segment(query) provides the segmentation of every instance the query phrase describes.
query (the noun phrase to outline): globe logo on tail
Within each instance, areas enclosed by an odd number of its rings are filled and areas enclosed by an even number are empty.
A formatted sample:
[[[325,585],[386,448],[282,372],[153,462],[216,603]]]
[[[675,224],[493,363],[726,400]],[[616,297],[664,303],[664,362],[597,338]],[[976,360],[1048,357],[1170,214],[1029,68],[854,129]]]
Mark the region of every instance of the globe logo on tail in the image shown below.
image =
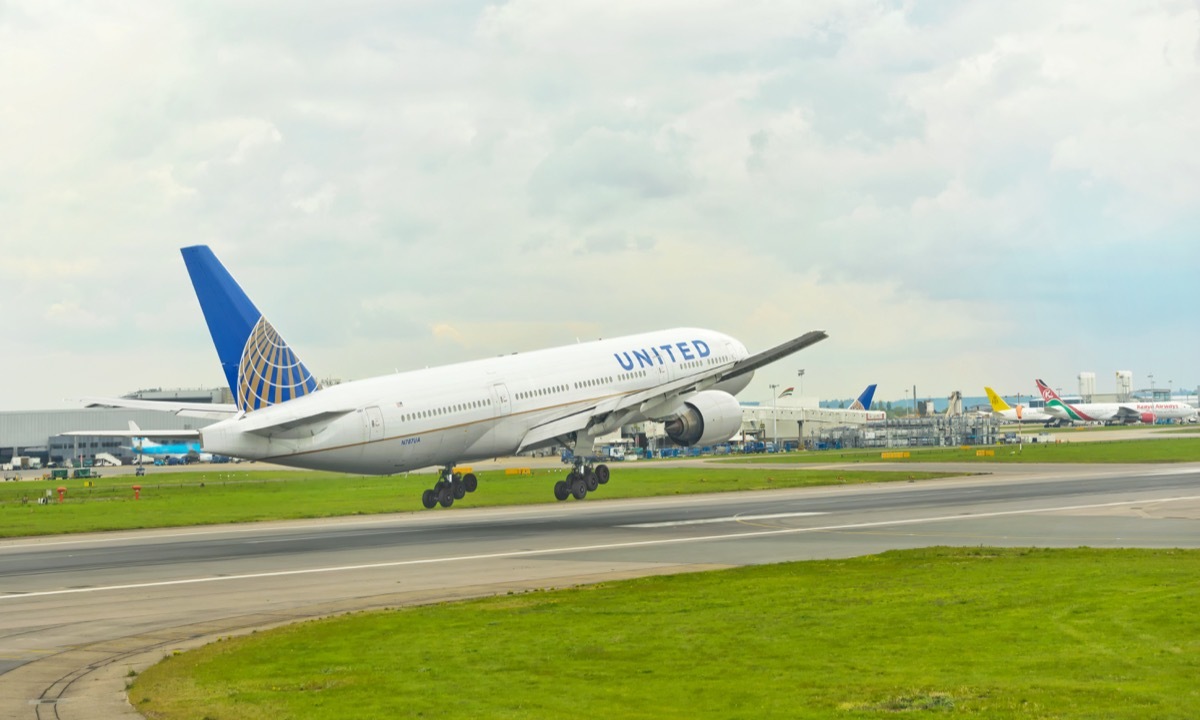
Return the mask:
[[[319,385],[309,372],[266,319],[260,316],[246,341],[239,364],[238,383],[236,402],[239,409],[246,412],[290,400],[316,391]]]

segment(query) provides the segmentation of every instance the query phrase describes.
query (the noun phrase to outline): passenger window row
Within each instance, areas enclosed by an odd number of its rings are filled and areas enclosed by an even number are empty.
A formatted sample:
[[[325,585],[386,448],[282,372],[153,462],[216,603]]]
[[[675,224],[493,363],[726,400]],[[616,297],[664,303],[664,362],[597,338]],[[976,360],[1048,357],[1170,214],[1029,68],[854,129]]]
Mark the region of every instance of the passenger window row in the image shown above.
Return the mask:
[[[597,386],[599,385],[613,382],[613,377],[603,377],[579,382],[575,383],[575,388],[578,389]]]
[[[482,399],[463,403],[456,404],[408,413],[401,415],[401,421],[407,421],[441,416],[453,413],[484,408],[492,405],[491,399]]]
[[[537,389],[528,391],[518,392],[516,396],[518,400],[544,396],[567,391],[568,387],[565,385],[558,385],[549,387]]]

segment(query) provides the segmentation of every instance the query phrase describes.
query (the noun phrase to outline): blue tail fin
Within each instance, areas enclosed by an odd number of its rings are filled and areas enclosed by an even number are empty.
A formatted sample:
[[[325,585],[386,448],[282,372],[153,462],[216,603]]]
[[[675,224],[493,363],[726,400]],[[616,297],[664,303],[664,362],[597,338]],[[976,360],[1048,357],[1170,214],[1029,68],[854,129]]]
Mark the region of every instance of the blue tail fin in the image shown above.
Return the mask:
[[[876,388],[876,384],[870,384],[851,406],[850,409],[861,410],[869,410],[873,399],[873,395]]]
[[[257,309],[207,246],[191,246],[181,250],[189,274],[237,407],[246,412],[282,402],[316,391],[319,387],[314,377]]]

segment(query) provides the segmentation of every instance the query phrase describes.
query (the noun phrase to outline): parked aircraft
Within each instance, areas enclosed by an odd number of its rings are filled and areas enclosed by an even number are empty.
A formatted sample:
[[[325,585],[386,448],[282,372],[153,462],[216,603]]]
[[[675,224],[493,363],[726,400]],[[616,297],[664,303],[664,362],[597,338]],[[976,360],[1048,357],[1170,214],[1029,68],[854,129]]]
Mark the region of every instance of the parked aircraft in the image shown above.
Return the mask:
[[[130,420],[127,431],[117,430],[95,430],[73,431],[61,433],[66,436],[109,437],[127,438],[130,442],[125,447],[132,451],[134,455],[152,459],[176,458],[182,460],[198,460],[204,462],[212,461],[212,454],[202,450],[199,431],[174,429],[168,430],[143,430],[134,421]],[[124,402],[134,402],[125,400],[117,401],[106,400],[97,404],[120,406]],[[159,442],[159,440],[171,440],[172,442]]]
[[[708,329],[678,328],[387,375],[321,388],[313,375],[240,288],[207,246],[184,247],[181,251],[236,404],[223,406],[156,401],[104,400],[105,405],[170,410],[180,415],[223,419],[200,430],[202,447],[208,452],[299,467],[368,474],[391,474],[433,465],[442,467],[437,483],[422,494],[424,507],[447,506],[478,487],[475,475],[454,473],[456,464],[560,445],[574,448],[574,468],[553,487],[556,499],[583,498],[610,479],[609,468],[593,459],[595,438],[629,423],[645,420],[663,421],[670,440],[685,446],[723,443],[741,429],[742,411],[734,396],[748,385],[755,370],[827,338],[823,331],[813,331],[752,356],[736,338]]]
[[[869,384],[860,396],[850,405],[849,410],[869,410],[873,399],[873,395],[877,386],[876,384]]]
[[[1045,402],[1045,412],[1067,422],[1142,423],[1153,423],[1158,419],[1175,419],[1186,420],[1197,416],[1197,409],[1186,403],[1172,401],[1168,402],[1140,402],[1134,401],[1122,403],[1066,403],[1054,391],[1038,378],[1036,384]]]
[[[990,387],[985,386],[985,391],[989,399],[993,413],[1004,419],[1021,423],[1040,423],[1044,424],[1056,422],[1058,418],[1043,411],[1030,408],[1018,403],[1015,407],[1011,406]]]
[[[147,458],[152,460],[173,458],[186,461],[195,460],[202,462],[210,462],[213,454],[203,451],[199,440],[165,443],[160,443],[145,435],[131,435],[129,449],[143,461]],[[134,422],[129,422],[131,432],[140,433],[141,431]]]

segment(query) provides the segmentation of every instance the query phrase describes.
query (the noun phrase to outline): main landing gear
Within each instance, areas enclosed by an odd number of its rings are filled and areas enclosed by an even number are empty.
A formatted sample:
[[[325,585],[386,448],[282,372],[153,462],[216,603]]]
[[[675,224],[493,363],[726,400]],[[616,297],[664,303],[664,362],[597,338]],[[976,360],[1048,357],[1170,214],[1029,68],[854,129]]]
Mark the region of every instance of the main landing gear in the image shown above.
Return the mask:
[[[598,464],[594,466],[589,462],[577,457],[574,461],[573,470],[567,475],[566,479],[556,482],[554,486],[554,494],[557,500],[564,501],[569,497],[573,497],[577,500],[582,500],[586,497],[587,493],[596,491],[600,485],[607,483],[610,477],[609,468],[604,464]]]
[[[422,495],[422,503],[426,509],[431,509],[439,504],[445,508],[449,508],[456,499],[462,499],[466,494],[476,491],[478,483],[476,476],[472,473],[461,474],[453,472],[453,466],[446,466],[441,471],[439,479],[433,488],[425,490]]]

